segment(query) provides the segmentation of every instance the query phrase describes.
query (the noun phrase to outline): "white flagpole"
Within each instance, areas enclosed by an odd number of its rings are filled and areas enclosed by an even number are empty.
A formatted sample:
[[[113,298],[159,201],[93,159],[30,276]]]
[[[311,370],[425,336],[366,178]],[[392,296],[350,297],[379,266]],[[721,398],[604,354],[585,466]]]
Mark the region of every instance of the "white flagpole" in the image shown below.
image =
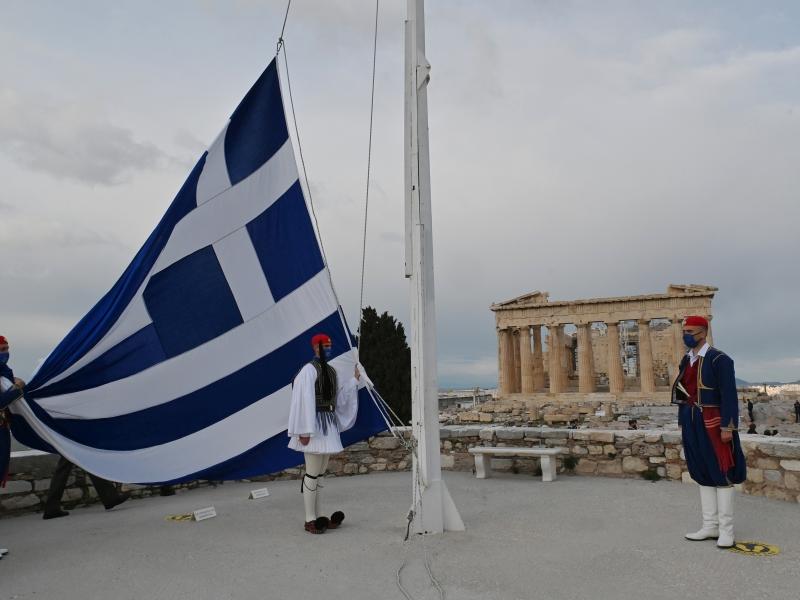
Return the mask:
[[[424,0],[408,0],[405,47],[405,169],[406,215],[406,277],[410,278],[411,322],[412,424],[417,450],[413,463],[414,489],[414,531],[418,533],[440,533],[446,530],[464,531],[464,524],[441,476],[437,372],[430,173],[427,102],[427,85],[430,78],[430,65],[425,57]]]

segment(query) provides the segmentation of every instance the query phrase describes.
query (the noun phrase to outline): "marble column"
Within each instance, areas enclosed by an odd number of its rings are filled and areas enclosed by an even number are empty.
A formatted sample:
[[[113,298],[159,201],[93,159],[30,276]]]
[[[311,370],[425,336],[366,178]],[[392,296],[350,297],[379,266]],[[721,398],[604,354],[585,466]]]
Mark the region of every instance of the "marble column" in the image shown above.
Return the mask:
[[[501,396],[505,396],[510,392],[509,388],[510,380],[508,376],[508,369],[507,364],[509,360],[507,351],[508,347],[507,339],[509,336],[509,331],[506,329],[497,329],[498,341],[498,391]]]
[[[525,326],[520,331],[519,340],[520,354],[521,376],[521,392],[525,394],[532,394],[535,390],[533,372],[533,357],[531,349],[531,335],[530,326]]]
[[[682,332],[683,328],[682,326],[683,322],[682,318],[678,317],[673,317],[671,320],[671,324],[670,328],[673,335],[673,349],[672,360],[670,366],[670,374],[672,381],[677,377],[679,364],[687,349],[684,344]]]
[[[655,387],[652,346],[650,334],[650,319],[643,319],[638,322],[639,345],[638,354],[638,358],[640,374],[640,388],[642,393],[651,393],[655,392]]]
[[[557,394],[564,392],[564,387],[561,355],[563,354],[562,350],[561,325],[552,325],[547,327],[549,332],[548,341],[549,365],[550,385],[550,393]]]
[[[577,328],[579,392],[584,393],[591,393],[595,391],[595,378],[593,352],[591,338],[591,324],[578,324]]]
[[[622,368],[619,329],[618,323],[607,323],[608,351],[608,369],[609,389],[610,393],[618,394],[624,392],[624,376]]]
[[[518,393],[521,391],[521,371],[520,348],[520,344],[519,340],[520,334],[519,330],[515,329],[512,334],[513,354],[513,362],[514,366],[513,375],[513,380],[512,393]]]
[[[545,384],[543,360],[541,325],[533,325],[533,381],[534,391],[539,392],[544,391]]]

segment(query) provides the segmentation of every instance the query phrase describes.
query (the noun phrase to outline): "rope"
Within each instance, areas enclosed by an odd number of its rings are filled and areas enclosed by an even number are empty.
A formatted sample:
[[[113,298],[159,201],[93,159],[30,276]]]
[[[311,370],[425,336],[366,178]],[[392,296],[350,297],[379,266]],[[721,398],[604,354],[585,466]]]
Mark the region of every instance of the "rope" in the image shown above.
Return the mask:
[[[288,0],[283,22],[276,46],[276,56],[281,50],[284,44],[284,40],[283,37],[285,30],[288,18],[289,11],[291,4],[292,0]]]
[[[373,130],[375,86],[378,28],[379,6],[379,0],[376,0],[373,48],[372,74],[370,104],[369,133],[366,180],[364,222],[362,252],[361,277],[359,310],[358,341],[357,349],[360,351],[361,338],[361,325],[363,321],[363,304],[365,280],[365,267],[369,200]]]
[[[287,47],[285,41],[280,42],[283,55],[286,75],[287,87],[289,94],[289,102],[301,166],[310,208],[325,267],[338,309],[344,326],[345,321],[343,315],[341,315],[341,304],[330,271],[327,255],[322,238],[321,230],[318,222],[304,158],[294,104],[288,60]]]

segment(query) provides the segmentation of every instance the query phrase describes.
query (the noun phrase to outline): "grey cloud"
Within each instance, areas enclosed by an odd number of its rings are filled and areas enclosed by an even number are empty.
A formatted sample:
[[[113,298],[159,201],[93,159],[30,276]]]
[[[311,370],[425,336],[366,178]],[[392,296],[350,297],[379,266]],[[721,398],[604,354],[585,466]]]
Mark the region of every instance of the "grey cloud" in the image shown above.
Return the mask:
[[[0,91],[0,151],[19,164],[36,171],[45,172],[58,178],[75,180],[90,184],[115,185],[124,181],[133,172],[156,168],[167,158],[154,144],[135,140],[132,131],[108,122],[91,112],[91,107],[76,103],[59,103],[42,98],[22,97],[10,90]]]

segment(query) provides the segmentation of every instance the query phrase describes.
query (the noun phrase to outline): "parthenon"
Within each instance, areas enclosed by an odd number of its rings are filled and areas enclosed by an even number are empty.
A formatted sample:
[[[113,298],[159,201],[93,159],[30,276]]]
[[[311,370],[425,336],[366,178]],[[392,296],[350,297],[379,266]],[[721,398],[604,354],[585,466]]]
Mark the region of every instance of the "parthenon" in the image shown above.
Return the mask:
[[[682,341],[682,319],[695,313],[712,319],[712,302],[717,288],[704,285],[669,285],[666,293],[658,294],[565,301],[550,301],[548,292],[533,292],[490,306],[495,315],[498,340],[498,397],[530,397],[569,394],[589,395],[617,400],[644,399],[659,403],[669,401],[669,385],[685,348]]]

